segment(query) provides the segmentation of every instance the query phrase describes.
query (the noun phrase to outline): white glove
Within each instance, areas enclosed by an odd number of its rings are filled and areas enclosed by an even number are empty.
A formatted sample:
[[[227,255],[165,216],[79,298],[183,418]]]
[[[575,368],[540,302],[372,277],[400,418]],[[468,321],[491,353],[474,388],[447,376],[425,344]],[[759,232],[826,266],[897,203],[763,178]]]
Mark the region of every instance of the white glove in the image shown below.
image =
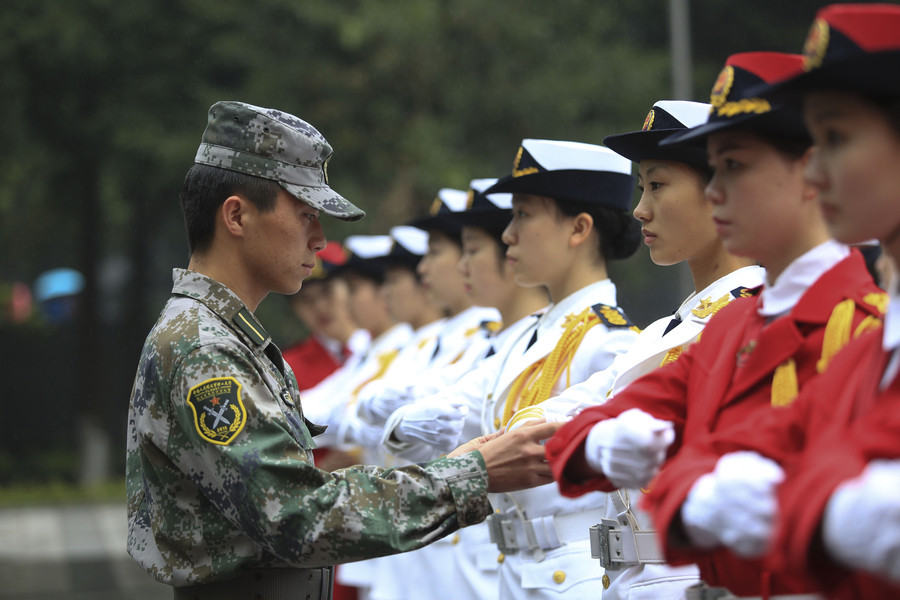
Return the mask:
[[[701,476],[692,487],[681,509],[681,516],[687,535],[696,546],[707,549],[723,544],[742,557],[753,558],[761,556],[768,547],[777,510],[776,487],[784,479],[784,472],[778,464],[754,452],[742,451],[724,455],[718,461],[713,472]]]
[[[417,401],[401,409],[402,417],[394,429],[393,433],[396,438],[403,442],[423,442],[443,452],[448,452],[458,446],[468,411],[468,405],[461,401],[449,401],[443,398],[431,400]]]
[[[644,486],[654,477],[665,460],[667,448],[675,439],[673,424],[668,421],[657,419],[639,409],[631,409],[621,413],[618,417],[601,421],[592,427],[585,441],[585,454],[588,465],[596,471],[602,472],[610,482],[619,488],[639,488]]]
[[[383,431],[383,427],[379,426],[373,426],[364,422],[358,418],[350,416],[346,426],[343,432],[343,442],[350,445],[356,445],[371,448],[380,446]]]
[[[840,485],[832,495],[826,507],[823,522],[823,537],[826,548],[839,561],[851,567],[871,572],[896,582],[900,582],[900,461],[879,460],[871,462],[861,475]]]
[[[413,398],[409,395],[407,387],[392,386],[380,380],[376,380],[367,385],[360,393],[357,406],[358,414],[365,420],[376,425],[383,425],[391,414],[399,408],[411,402]]]

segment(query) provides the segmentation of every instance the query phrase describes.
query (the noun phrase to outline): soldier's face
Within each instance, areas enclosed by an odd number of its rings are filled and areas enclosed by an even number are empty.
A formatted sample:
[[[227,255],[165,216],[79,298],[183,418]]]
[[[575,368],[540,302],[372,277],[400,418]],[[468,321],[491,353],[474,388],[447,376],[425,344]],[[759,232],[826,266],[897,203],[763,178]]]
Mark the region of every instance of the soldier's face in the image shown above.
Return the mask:
[[[706,183],[700,172],[683,163],[658,160],[642,160],[639,166],[638,186],[641,191],[640,201],[633,211],[634,217],[641,222],[643,240],[654,263],[660,265],[671,265],[687,260],[698,258],[718,247],[718,239],[712,217],[712,204],[705,198],[704,189]]]
[[[819,197],[825,219],[831,233],[838,240],[847,243],[856,243],[875,238],[889,245],[892,240],[896,246],[900,240],[900,191],[900,136],[888,120],[886,113],[857,95],[840,92],[816,92],[808,95],[804,104],[804,118],[815,143],[814,152],[806,171],[807,180],[819,190]],[[891,252],[897,258],[900,247]]]
[[[300,289],[303,279],[311,274],[315,266],[315,253],[324,248],[326,241],[319,219],[319,211],[282,190],[278,191],[274,208],[263,212],[251,207],[248,212],[245,254],[257,285],[266,290],[284,294],[294,294]]]
[[[454,313],[468,306],[468,301],[462,276],[456,267],[461,254],[460,246],[449,237],[439,232],[429,232],[428,250],[417,266],[417,270],[421,278],[422,284],[434,300],[435,304]]]
[[[554,289],[560,287],[560,283],[573,259],[569,241],[574,219],[563,215],[559,211],[553,199],[541,196],[516,193],[513,197],[513,212],[512,220],[504,231],[502,239],[508,246],[506,255],[508,267],[512,269],[516,283],[525,287],[548,286],[553,294]]]
[[[412,271],[404,267],[387,267],[385,274],[385,281],[382,288],[391,316],[398,322],[410,322],[414,327],[424,325],[420,321],[423,310],[432,300],[422,287]]]
[[[457,265],[464,278],[466,290],[475,305],[497,307],[506,303],[517,288],[510,269],[503,268],[503,257],[497,241],[482,228],[471,226],[464,226],[462,233],[462,257]]]
[[[727,250],[736,255],[749,257],[772,269],[781,264],[798,240],[805,239],[797,230],[810,231],[815,224],[811,222],[819,217],[818,211],[810,210],[809,201],[815,202],[815,195],[810,196],[802,178],[806,160],[790,157],[759,137],[747,131],[729,130],[712,133],[708,139],[708,157],[715,174],[706,188],[706,195],[713,205],[713,218],[718,234]]]

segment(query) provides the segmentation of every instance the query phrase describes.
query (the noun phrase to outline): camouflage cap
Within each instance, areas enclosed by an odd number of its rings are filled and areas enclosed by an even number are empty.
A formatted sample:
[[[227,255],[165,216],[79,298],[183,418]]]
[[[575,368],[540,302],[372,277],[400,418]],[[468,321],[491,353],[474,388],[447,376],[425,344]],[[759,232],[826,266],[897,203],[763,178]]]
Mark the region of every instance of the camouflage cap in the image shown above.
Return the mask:
[[[308,123],[290,114],[274,109],[264,108],[236,101],[220,101],[210,106],[207,125],[195,158],[195,163],[231,170],[277,182],[290,194],[327,214],[346,221],[360,220],[365,215],[363,211],[330,188],[327,179],[327,163],[334,151],[322,134]]]

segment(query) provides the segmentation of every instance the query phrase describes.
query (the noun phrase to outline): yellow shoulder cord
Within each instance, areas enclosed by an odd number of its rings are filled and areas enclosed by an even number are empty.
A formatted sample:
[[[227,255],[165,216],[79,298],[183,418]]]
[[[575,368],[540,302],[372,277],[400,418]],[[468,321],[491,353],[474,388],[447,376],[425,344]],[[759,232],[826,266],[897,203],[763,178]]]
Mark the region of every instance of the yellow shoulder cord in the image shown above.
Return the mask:
[[[519,375],[512,385],[504,406],[502,425],[507,425],[513,414],[518,410],[538,404],[549,398],[554,384],[558,381],[564,370],[566,374],[566,387],[570,386],[570,366],[576,352],[588,331],[601,322],[591,307],[576,315],[567,315],[563,323],[564,331],[553,350],[548,356],[532,364]]]
[[[816,366],[818,374],[824,372],[833,356],[850,341],[852,322],[855,311],[855,302],[851,299],[846,299],[835,306],[826,325],[821,356]]]
[[[375,374],[365,380],[353,389],[352,394],[351,404],[354,404],[360,391],[368,384],[382,377],[386,372],[390,365],[399,353],[399,348],[379,354],[377,358],[379,365],[378,369]]]
[[[664,366],[675,361],[679,358],[683,351],[683,345],[678,345],[668,350],[658,366]]]
[[[796,365],[793,358],[790,358],[777,367],[773,375],[771,390],[771,405],[777,407],[783,407],[791,404],[799,393],[799,389],[796,370]]]

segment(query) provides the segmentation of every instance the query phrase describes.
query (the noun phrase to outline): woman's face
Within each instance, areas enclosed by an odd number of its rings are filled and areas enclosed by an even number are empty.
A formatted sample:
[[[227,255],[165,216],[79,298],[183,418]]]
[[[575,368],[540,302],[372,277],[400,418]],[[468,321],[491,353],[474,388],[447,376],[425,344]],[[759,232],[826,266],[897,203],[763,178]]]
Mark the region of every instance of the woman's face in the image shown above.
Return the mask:
[[[458,267],[464,279],[466,291],[475,305],[496,307],[504,304],[509,294],[516,288],[516,284],[503,266],[500,245],[496,239],[479,227],[465,226],[462,231],[462,256],[458,263]]]
[[[437,305],[445,309],[455,312],[468,303],[462,276],[456,267],[461,255],[461,248],[456,242],[446,235],[435,230],[429,233],[428,249],[425,255],[418,264],[417,270],[421,278],[422,284]]]
[[[390,322],[390,318],[384,296],[381,292],[380,286],[369,278],[350,273],[344,277],[347,284],[349,293],[349,303],[350,313],[355,322],[362,328],[373,331]]]
[[[354,327],[349,308],[349,290],[346,282],[338,278],[332,279],[307,281],[296,297],[292,299],[292,306],[296,314],[310,329],[314,333],[337,339],[349,329]]]
[[[639,166],[638,187],[641,191],[640,201],[633,211],[634,217],[641,222],[643,241],[648,246],[653,263],[660,265],[671,265],[698,257],[719,243],[712,217],[712,204],[704,195],[705,180],[699,171],[683,163],[663,160],[642,160]]]
[[[819,199],[825,220],[833,236],[844,243],[856,243],[875,238],[888,244],[900,231],[900,137],[883,111],[857,95],[843,92],[813,92],[804,101],[804,118],[814,142],[814,152],[806,171],[807,181],[819,190]]]
[[[418,323],[420,316],[423,312],[423,307],[432,301],[427,295],[414,274],[410,269],[403,267],[387,267],[385,274],[385,281],[382,290],[392,317],[399,322]]]
[[[746,130],[717,131],[709,136],[707,145],[709,161],[715,173],[706,188],[706,195],[712,204],[712,216],[718,234],[727,250],[735,255],[749,257],[765,265],[777,261],[794,241],[798,224],[809,217],[804,213],[804,160],[791,158],[761,138]]]
[[[569,251],[569,239],[572,229],[573,218],[562,215],[551,198],[527,194],[518,194],[513,195],[513,215],[510,223],[503,232],[502,239],[509,246],[506,253],[508,267],[512,269],[517,284],[528,287],[543,285],[551,286],[554,280],[571,259],[568,255]]]

